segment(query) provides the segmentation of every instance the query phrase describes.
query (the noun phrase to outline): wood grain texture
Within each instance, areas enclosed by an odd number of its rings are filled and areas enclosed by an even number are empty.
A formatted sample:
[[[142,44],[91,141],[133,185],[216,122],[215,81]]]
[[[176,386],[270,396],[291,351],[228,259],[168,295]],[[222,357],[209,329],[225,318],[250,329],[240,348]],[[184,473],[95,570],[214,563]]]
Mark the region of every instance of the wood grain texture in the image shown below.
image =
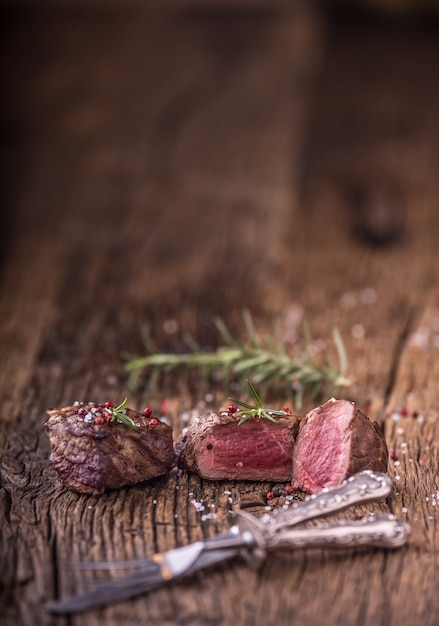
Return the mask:
[[[186,11],[163,15],[126,11],[8,17],[3,78],[8,92],[2,160],[5,165],[9,220],[5,222],[1,304],[0,523],[0,574],[2,617],[5,624],[61,624],[252,625],[265,624],[433,626],[438,613],[439,333],[437,235],[439,231],[438,124],[439,91],[433,80],[438,41],[425,35],[378,29],[372,38],[360,28],[337,28],[327,40],[318,17],[299,7],[285,18],[261,9],[251,15]],[[191,331],[204,346],[218,343],[211,317],[219,313],[238,334],[243,334],[241,308],[249,307],[262,331],[270,332],[271,315],[279,316],[293,341],[302,319],[307,319],[320,349],[336,324],[346,342],[354,383],[343,392],[384,425],[395,486],[390,499],[349,513],[390,511],[411,522],[410,546],[395,552],[332,553],[326,550],[272,554],[258,572],[237,561],[150,594],[82,616],[56,619],[43,612],[44,602],[88,588],[103,572],[72,570],[71,562],[142,557],[218,533],[230,525],[230,510],[265,511],[267,492],[283,485],[204,481],[185,472],[91,498],[66,491],[56,480],[48,462],[49,446],[43,428],[46,408],[83,400],[121,400],[128,392],[121,352],[142,352],[140,326],[147,321],[162,348],[180,350],[182,331]],[[150,397],[145,381],[129,400],[134,409],[166,403],[164,410],[177,435],[191,411],[217,407],[227,399],[219,388],[210,400],[196,376],[184,375]],[[381,199],[401,230],[393,242],[380,246],[358,237],[358,215],[380,214]]]

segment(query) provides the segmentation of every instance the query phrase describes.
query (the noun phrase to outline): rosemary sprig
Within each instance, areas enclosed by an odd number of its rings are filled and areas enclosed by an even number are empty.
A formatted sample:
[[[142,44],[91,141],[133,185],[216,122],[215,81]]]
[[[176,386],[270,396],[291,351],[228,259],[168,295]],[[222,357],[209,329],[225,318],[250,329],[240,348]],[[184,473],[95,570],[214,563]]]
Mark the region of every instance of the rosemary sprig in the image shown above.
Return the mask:
[[[143,337],[148,354],[144,356],[126,355],[125,369],[130,375],[130,387],[135,388],[141,373],[146,370],[150,373],[150,383],[153,384],[161,373],[168,374],[185,367],[198,369],[207,382],[222,380],[227,384],[233,379],[249,379],[266,390],[269,387],[282,387],[294,397],[295,408],[300,409],[304,395],[311,399],[324,392],[335,394],[340,387],[351,385],[346,376],[347,368],[347,357],[341,337],[337,329],[333,329],[332,336],[338,359],[338,367],[334,366],[329,359],[317,359],[312,356],[311,340],[305,336],[305,343],[303,348],[296,347],[293,355],[286,346],[279,330],[275,325],[273,336],[262,337],[256,330],[249,311],[243,311],[243,318],[247,333],[247,341],[236,340],[222,319],[216,318],[214,322],[224,344],[212,352],[204,352],[192,338],[185,337],[190,350],[184,354],[162,353],[153,343],[148,329],[144,329]]]
[[[113,423],[117,421],[121,422],[138,433],[139,429],[135,424],[131,417],[126,415],[126,406],[129,398],[125,398],[123,402],[116,407],[108,407],[106,410],[111,413],[112,417],[111,418],[110,423]]]
[[[251,394],[255,401],[256,406],[251,405],[238,399],[231,397],[227,398],[237,405],[239,405],[245,408],[245,410],[240,410],[240,414],[243,416],[238,423],[239,426],[248,420],[254,417],[267,419],[276,424],[280,422],[273,416],[289,416],[288,412],[284,410],[275,410],[263,407],[261,399],[251,382],[247,379],[247,383]]]

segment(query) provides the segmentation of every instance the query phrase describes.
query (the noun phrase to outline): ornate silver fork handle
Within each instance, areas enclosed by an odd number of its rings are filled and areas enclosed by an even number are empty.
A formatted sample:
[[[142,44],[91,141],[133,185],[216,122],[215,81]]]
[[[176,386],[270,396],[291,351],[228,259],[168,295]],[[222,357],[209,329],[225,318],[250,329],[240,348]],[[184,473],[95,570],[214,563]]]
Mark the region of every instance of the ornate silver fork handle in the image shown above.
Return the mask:
[[[323,490],[316,494],[309,496],[304,500],[284,511],[278,511],[269,515],[265,514],[258,520],[270,535],[281,529],[294,526],[303,522],[343,510],[355,504],[361,504],[377,500],[386,496],[390,493],[392,485],[391,479],[387,474],[365,470],[347,479],[338,487]]]
[[[391,515],[377,516],[373,515],[357,521],[339,521],[327,524],[320,524],[314,527],[306,526],[292,529],[282,530],[271,536],[267,543],[267,549],[276,549],[281,547],[298,548],[324,547],[337,548],[349,548],[359,546],[370,546],[382,548],[398,548],[406,542],[410,532],[410,526]]]

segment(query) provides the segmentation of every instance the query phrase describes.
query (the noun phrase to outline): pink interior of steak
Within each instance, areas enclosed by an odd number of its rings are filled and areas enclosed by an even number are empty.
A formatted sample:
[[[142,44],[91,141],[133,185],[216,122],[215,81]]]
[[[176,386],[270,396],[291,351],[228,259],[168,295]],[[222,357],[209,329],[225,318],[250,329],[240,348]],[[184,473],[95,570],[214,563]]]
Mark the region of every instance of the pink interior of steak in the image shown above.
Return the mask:
[[[350,455],[350,445],[351,433],[350,426],[355,410],[353,404],[348,401],[329,401],[321,407],[310,412],[305,423],[301,426],[294,453],[294,486],[313,494],[323,488],[338,485],[346,476]]]
[[[290,480],[292,475],[292,460],[293,442],[290,428],[280,424],[276,425],[269,422],[256,422],[248,421],[238,427],[234,424],[219,425],[212,428],[207,436],[200,441],[196,452],[198,471],[204,478],[218,479],[265,480],[272,480],[283,481]]]

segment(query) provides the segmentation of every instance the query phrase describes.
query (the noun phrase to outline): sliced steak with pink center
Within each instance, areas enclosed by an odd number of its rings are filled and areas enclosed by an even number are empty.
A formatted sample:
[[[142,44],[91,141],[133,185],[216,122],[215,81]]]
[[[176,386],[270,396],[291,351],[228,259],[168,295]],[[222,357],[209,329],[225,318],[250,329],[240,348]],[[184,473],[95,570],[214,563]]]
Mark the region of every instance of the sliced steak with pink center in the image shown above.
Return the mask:
[[[313,494],[324,488],[339,485],[345,478],[365,469],[387,472],[388,452],[384,437],[378,424],[373,422],[350,402],[346,400],[330,400],[323,405],[309,412],[305,418],[301,421],[293,454],[293,487]]]
[[[292,464],[294,441],[299,418],[295,417],[280,418],[278,425],[264,419],[249,420],[239,426],[240,414],[220,413],[210,412],[199,417],[182,436],[177,444],[178,462],[179,467],[195,472],[204,478],[220,480],[228,479],[262,481],[290,481],[292,476]]]

